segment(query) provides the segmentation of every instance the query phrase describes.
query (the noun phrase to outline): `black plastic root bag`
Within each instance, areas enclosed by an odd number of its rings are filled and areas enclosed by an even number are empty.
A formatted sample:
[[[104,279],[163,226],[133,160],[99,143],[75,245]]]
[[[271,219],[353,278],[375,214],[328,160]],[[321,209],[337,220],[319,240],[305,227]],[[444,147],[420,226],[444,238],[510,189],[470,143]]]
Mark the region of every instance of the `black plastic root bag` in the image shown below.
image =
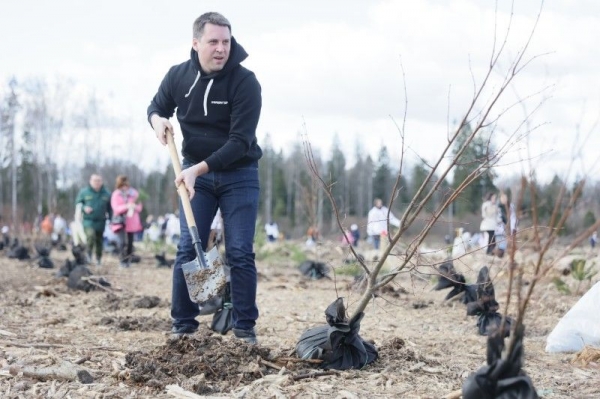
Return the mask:
[[[211,330],[219,333],[224,335],[233,328],[232,315],[232,308],[230,287],[230,283],[227,283],[226,288],[223,294],[219,299],[219,301],[216,301],[218,308],[214,313],[213,318],[211,324]]]
[[[327,265],[321,262],[306,260],[298,267],[300,271],[304,276],[314,280],[325,278],[329,278],[329,269]]]
[[[487,365],[468,377],[463,384],[462,389],[463,399],[537,399],[538,395],[530,378],[522,371],[524,350],[523,345],[524,327],[520,326],[515,330],[516,340],[515,347],[506,360],[502,360],[502,352],[504,348],[504,334],[493,334],[488,337],[487,348]]]
[[[485,265],[479,272],[477,282],[477,301],[473,302],[467,304],[467,315],[479,315],[477,323],[478,331],[480,335],[491,335],[501,326],[502,316],[498,311],[499,305],[495,298],[495,292],[493,284],[489,276],[489,269]],[[512,320],[509,316],[506,319],[504,331],[505,336],[509,336]]]
[[[476,300],[476,289],[474,285],[467,285],[465,278],[462,274],[458,273],[451,262],[446,262],[439,266],[439,270],[438,284],[432,289],[437,290],[443,290],[452,287],[452,289],[443,300],[448,300],[464,292],[461,302],[465,304],[472,302]]]
[[[325,312],[328,325],[314,327],[304,332],[296,346],[296,352],[299,357],[305,359],[323,359],[321,367],[325,369],[345,370],[350,369],[360,369],[376,360],[378,356],[377,350],[374,345],[363,340],[359,334],[360,322],[365,314],[359,314],[349,322],[345,315],[345,308],[343,304],[343,298],[339,298],[328,306]]]

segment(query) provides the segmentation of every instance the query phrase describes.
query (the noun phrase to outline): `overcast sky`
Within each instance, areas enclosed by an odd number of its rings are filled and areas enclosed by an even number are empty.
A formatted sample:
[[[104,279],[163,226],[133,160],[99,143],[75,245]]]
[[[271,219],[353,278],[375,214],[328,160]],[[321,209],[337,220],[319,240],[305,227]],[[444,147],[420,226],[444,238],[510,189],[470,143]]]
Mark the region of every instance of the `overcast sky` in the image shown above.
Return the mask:
[[[146,150],[145,165],[168,164],[168,153],[158,145],[146,121],[146,109],[168,67],[187,60],[191,43],[191,26],[195,18],[207,10],[222,12],[233,24],[233,34],[251,56],[243,64],[255,72],[263,88],[263,110],[258,130],[259,144],[270,134],[274,147],[287,150],[305,127],[312,145],[326,157],[336,134],[348,156],[354,153],[357,140],[362,151],[375,157],[380,146],[385,143],[394,158],[400,153],[400,137],[394,121],[401,125],[405,109],[405,89],[407,98],[405,138],[408,149],[431,162],[441,153],[449,126],[462,117],[472,99],[473,83],[480,84],[489,62],[497,24],[496,49],[502,41],[511,2],[500,1],[497,19],[494,0],[411,1],[353,0],[254,1],[145,1],[5,0],[0,7],[0,78],[3,84],[13,74],[19,78],[68,76],[75,79],[76,86],[91,91],[112,104],[113,109],[132,126],[124,133]],[[582,137],[594,132],[577,155],[576,173],[599,173],[600,134],[594,126],[600,114],[600,53],[598,49],[600,2],[593,0],[555,0],[546,3],[526,57],[538,56],[517,77],[495,115],[519,98],[528,98],[524,105],[511,108],[498,123],[494,140],[503,143],[527,113],[542,105],[530,120],[529,127],[540,126],[529,135],[530,154],[525,153],[526,140],[513,146],[504,163],[534,156],[541,174],[563,173],[574,152],[573,144],[578,131]],[[522,47],[534,25],[540,4],[533,0],[516,2],[509,39],[497,78]],[[498,169],[500,175],[514,171],[515,165]]]

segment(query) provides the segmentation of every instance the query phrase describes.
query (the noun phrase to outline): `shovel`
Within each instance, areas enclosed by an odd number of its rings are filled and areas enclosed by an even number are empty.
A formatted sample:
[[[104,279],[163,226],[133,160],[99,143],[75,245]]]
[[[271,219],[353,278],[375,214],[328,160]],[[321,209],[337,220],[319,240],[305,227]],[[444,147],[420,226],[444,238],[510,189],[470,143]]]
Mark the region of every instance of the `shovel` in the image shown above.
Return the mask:
[[[182,269],[188,290],[190,298],[195,303],[202,304],[219,295],[225,290],[227,284],[225,270],[218,251],[216,247],[205,253],[202,248],[202,243],[200,239],[191,206],[189,195],[184,184],[179,184],[177,188],[182,204],[192,241],[193,246],[197,255],[195,259],[182,265]],[[168,146],[173,167],[176,176],[181,173],[181,166],[176,148],[174,142],[173,134],[169,131],[166,133]]]

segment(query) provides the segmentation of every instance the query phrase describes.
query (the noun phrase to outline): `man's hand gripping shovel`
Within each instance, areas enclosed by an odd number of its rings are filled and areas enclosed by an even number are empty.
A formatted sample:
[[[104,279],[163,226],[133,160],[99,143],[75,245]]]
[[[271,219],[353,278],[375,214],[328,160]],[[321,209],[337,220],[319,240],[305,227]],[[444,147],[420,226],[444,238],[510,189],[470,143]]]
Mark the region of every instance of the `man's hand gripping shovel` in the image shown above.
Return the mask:
[[[182,269],[187,286],[190,298],[195,303],[203,304],[212,298],[222,294],[226,286],[226,278],[225,269],[216,247],[213,247],[207,254],[203,251],[191,205],[189,195],[184,184],[179,184],[177,188],[182,204],[194,248],[197,255],[195,259],[182,265]],[[181,165],[179,159],[172,132],[168,131],[166,133],[168,146],[173,167],[176,177],[181,173]]]

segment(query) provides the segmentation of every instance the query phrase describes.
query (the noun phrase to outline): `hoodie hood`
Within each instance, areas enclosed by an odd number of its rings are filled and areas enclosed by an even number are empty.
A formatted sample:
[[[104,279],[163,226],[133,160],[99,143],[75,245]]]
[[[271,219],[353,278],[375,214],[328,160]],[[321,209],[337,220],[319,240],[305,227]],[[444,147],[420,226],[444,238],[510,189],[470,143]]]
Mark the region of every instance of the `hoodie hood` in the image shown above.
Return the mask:
[[[227,61],[222,70],[209,74],[205,74],[202,70],[200,66],[198,54],[192,47],[190,53],[190,57],[193,66],[196,71],[199,72],[201,78],[208,78],[206,79],[214,78],[222,74],[226,74],[227,73],[237,66],[247,58],[248,54],[242,46],[238,43],[232,35],[231,40],[231,44],[229,57]]]

